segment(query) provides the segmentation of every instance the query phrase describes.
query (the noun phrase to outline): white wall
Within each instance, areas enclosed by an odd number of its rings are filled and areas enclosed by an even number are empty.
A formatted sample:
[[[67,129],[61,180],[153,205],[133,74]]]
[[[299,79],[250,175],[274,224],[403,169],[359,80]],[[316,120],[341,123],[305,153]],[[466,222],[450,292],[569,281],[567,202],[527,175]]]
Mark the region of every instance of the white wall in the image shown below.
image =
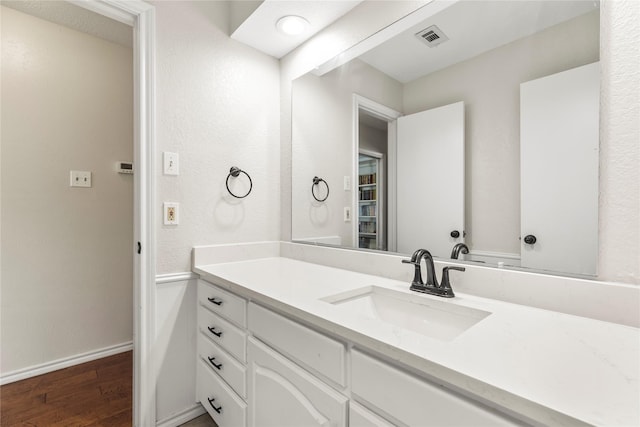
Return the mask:
[[[196,373],[195,364],[197,355],[196,350],[197,316],[196,306],[197,302],[197,280],[191,279],[187,275],[169,276],[158,278],[157,292],[156,321],[157,340],[154,350],[159,356],[156,395],[156,419],[160,423],[166,420],[171,420],[185,412],[195,412],[199,409],[203,412],[196,404],[196,393],[195,389]],[[192,417],[188,416],[181,423]]]
[[[520,254],[520,117],[519,104],[521,83],[597,61],[599,57],[599,11],[596,10],[545,30],[532,36],[521,39],[408,83],[404,87],[404,113],[409,114],[461,101],[465,102],[465,158],[466,172],[465,211],[466,242],[473,251]]]
[[[640,284],[640,2],[633,0],[604,0],[601,5],[601,86],[602,90],[601,105],[600,172],[599,247],[599,276],[606,280]]]
[[[640,67],[640,2],[633,0],[602,0],[601,5],[601,38],[600,42],[602,87],[600,184],[599,235],[600,245],[598,279],[640,284],[640,179],[639,175],[640,153],[639,107]],[[321,59],[314,63],[314,44],[312,40],[282,59],[281,90],[282,131],[281,136],[282,158],[282,238],[287,241],[291,236],[288,232],[291,190],[287,182],[291,175],[290,160],[291,134],[287,130],[290,123],[291,80],[322,62],[329,56],[323,51]],[[377,16],[369,15],[362,12],[371,5],[365,3],[352,11],[346,19],[337,21],[321,34],[323,40],[334,38],[344,39],[345,49],[385,26]],[[387,12],[388,25],[399,17]],[[333,51],[336,55],[342,51],[336,46]],[[404,2],[396,6],[410,8]],[[413,11],[419,6],[414,4]]]
[[[279,61],[229,38],[230,1],[155,1],[157,46],[156,50],[157,134],[156,164],[157,170],[157,269],[158,279],[156,317],[158,370],[156,419],[168,425],[180,424],[199,413],[195,395],[195,333],[196,281],[180,279],[180,273],[191,271],[191,248],[196,245],[269,240],[279,240],[280,231],[279,67]],[[237,200],[226,193],[225,180],[232,165],[247,170],[253,181],[253,191],[245,199]],[[180,203],[180,225],[162,226],[162,203],[166,201]],[[164,151],[179,153],[179,176],[162,175],[162,155]]]
[[[158,169],[157,192],[157,274],[190,271],[190,250],[194,245],[267,240],[276,240],[280,237],[279,162],[279,65],[277,60],[229,38],[229,2],[175,1],[153,1],[157,15],[157,83],[157,141],[156,164]],[[249,172],[253,181],[253,192],[243,200],[234,199],[226,191],[225,180],[232,165]],[[162,226],[162,203],[166,201],[180,203],[180,226]],[[178,152],[180,161],[180,176],[162,176],[162,151]]]
[[[133,176],[116,174],[115,162],[133,158],[133,113],[132,50],[2,6],[2,189],[2,250],[1,367],[3,375],[120,344],[130,345],[132,338],[133,254]],[[93,188],[69,188],[70,169],[93,171]]]
[[[355,93],[397,110],[402,106],[402,84],[390,78],[362,61],[355,60],[321,77],[309,74],[299,78],[293,83],[292,154],[292,198],[295,209],[292,218],[294,239],[319,237],[340,236],[343,246],[353,246],[353,229],[356,219],[346,223],[343,218],[344,207],[352,207],[354,198],[353,191],[357,191],[357,182],[353,183],[351,192],[343,189],[343,176],[351,176],[355,165],[353,141],[353,94]],[[317,202],[311,195],[312,178],[316,175],[326,180],[330,187],[329,197],[324,203]],[[325,195],[325,189],[322,183],[317,192],[319,199]]]

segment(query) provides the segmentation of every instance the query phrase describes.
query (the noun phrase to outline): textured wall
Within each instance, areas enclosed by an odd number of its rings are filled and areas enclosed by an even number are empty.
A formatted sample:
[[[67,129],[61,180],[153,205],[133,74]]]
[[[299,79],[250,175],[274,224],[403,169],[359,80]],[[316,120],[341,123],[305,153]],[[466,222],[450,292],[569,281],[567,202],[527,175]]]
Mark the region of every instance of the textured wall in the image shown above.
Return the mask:
[[[599,276],[605,280],[640,284],[640,2],[633,0],[604,0],[601,4],[601,63],[602,71],[600,178],[600,229]]]
[[[116,173],[115,162],[133,159],[133,111],[132,50],[128,48],[2,7],[2,251],[1,361],[3,373],[131,341],[132,337],[133,217],[133,176]],[[93,188],[69,188],[70,169],[93,171]]]
[[[279,209],[279,62],[228,37],[229,2],[159,1],[153,3],[157,13],[157,140],[156,163],[158,169],[157,190],[157,274],[190,271],[190,249],[195,245],[267,240],[278,240],[280,235]],[[253,181],[253,192],[246,198],[238,201],[226,193],[225,180],[231,166],[237,166],[249,173]],[[180,202],[180,226],[162,226],[162,205],[164,201]],[[162,151],[178,152],[180,159],[180,176],[162,176]]]

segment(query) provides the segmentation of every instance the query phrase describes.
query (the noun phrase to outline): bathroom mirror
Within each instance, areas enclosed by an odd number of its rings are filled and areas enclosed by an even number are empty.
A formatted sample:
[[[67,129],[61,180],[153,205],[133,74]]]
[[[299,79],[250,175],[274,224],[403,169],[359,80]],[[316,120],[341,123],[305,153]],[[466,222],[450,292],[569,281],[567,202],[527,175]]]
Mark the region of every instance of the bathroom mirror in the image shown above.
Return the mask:
[[[451,1],[418,24],[352,60],[330,70],[324,66],[295,80],[292,86],[292,240],[360,249],[392,251],[407,254],[422,246],[441,258],[456,257],[462,261],[588,276],[596,274],[597,254],[599,77],[599,2],[590,0],[573,1]],[[322,203],[313,197],[313,191],[329,194]],[[327,187],[317,187],[312,178],[321,176]]]

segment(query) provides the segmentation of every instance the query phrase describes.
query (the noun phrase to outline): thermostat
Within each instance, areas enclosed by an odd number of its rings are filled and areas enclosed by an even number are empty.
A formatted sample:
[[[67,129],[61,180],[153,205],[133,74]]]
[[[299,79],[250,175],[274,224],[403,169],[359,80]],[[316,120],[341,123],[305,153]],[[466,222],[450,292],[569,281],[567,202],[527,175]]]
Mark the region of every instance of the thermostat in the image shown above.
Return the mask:
[[[133,163],[131,162],[117,162],[117,169],[118,173],[127,174],[133,174]]]

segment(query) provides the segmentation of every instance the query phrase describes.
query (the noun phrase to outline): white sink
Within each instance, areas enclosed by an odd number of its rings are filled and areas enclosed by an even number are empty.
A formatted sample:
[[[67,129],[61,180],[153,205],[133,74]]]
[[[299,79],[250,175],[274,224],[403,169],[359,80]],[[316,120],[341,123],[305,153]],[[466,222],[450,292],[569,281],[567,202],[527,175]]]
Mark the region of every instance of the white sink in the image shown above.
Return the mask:
[[[382,321],[388,324],[444,341],[450,341],[491,314],[490,312],[457,305],[448,302],[435,300],[419,294],[415,295],[375,286],[370,286],[322,298],[323,301],[345,308],[351,312]]]

